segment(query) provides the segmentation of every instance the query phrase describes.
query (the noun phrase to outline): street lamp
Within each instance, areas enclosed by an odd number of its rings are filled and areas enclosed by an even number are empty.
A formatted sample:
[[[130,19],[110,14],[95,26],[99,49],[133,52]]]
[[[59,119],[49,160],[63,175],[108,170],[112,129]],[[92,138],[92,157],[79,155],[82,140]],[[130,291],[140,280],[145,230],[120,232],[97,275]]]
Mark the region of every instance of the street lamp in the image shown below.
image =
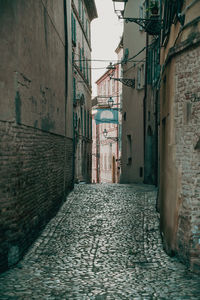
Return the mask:
[[[125,5],[126,2],[128,2],[128,0],[112,0],[113,2],[115,13],[119,16],[123,16]]]
[[[113,72],[116,68],[115,65],[111,64],[113,63],[111,61],[110,63],[107,67],[106,69],[109,70],[113,70]]]
[[[104,129],[103,134],[106,139],[107,137],[107,135],[108,133],[106,129]]]
[[[153,13],[150,17],[148,15],[147,18],[140,18],[124,17],[125,4],[129,1],[127,0],[111,0],[113,1],[115,13],[116,13],[119,19],[124,19],[126,23],[127,22],[133,22],[137,24],[143,28],[148,34],[156,36],[159,35],[163,25],[163,20],[161,20],[159,15],[158,12],[155,16]],[[153,2],[155,7],[156,4],[158,7],[159,0],[154,0],[156,1],[152,1],[149,3]]]
[[[109,139],[114,141],[115,142],[116,142],[120,139],[117,137],[106,136],[108,135],[108,131],[105,129],[104,128],[103,134],[106,139]]]
[[[110,108],[113,107],[114,103],[114,101],[112,97],[111,96],[108,100],[108,104]]]
[[[123,78],[115,78],[113,77],[114,73],[115,68],[116,69],[115,65],[111,64],[113,63],[111,61],[107,68],[109,70],[113,70],[113,72],[111,72],[110,76],[110,80],[118,81],[127,86],[133,88],[135,88],[135,79]]]

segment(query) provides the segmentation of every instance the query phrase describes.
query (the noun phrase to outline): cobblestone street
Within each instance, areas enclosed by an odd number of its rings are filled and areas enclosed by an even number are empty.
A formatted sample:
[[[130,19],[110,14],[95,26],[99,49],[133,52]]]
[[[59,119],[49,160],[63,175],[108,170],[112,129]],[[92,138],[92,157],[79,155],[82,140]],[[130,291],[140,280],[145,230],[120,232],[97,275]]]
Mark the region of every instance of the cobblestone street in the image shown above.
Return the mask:
[[[200,279],[198,275],[189,272],[184,265],[178,262],[176,258],[170,258],[163,250],[159,230],[159,215],[155,212],[156,191],[153,187],[141,185],[84,185],[78,184],[69,196],[56,217],[52,219],[21,262],[14,268],[0,275],[0,299],[74,299],[87,300],[132,299],[200,299]]]

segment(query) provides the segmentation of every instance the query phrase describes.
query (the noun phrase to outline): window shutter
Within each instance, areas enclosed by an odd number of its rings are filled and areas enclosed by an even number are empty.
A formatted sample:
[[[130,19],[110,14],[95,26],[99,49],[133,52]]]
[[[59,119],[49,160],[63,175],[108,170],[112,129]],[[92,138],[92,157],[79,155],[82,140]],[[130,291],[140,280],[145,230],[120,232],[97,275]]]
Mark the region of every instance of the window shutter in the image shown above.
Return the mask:
[[[81,12],[82,10],[81,3],[82,5],[81,0],[79,0],[79,4],[78,2],[79,6],[78,4],[79,15],[80,19],[81,17]]]
[[[84,57],[84,48],[82,48],[82,58],[83,64],[82,62],[83,73],[85,73],[84,62],[85,62]]]
[[[77,78],[73,77],[73,103],[76,104],[76,79]]]
[[[89,139],[89,111],[87,111],[87,136]]]
[[[74,23],[73,19],[74,21],[73,12],[71,15],[71,30],[72,40],[73,42],[74,34]]]
[[[76,44],[76,19],[74,17],[74,41]]]
[[[92,140],[92,117],[90,115],[90,137]]]
[[[81,48],[79,48],[79,52],[80,66],[80,71],[82,71],[82,52]]]
[[[86,76],[86,64],[85,57],[83,57],[83,67],[84,79]]]
[[[81,132],[83,136],[83,108],[81,106]]]
[[[140,89],[141,87],[141,71],[140,67],[138,67],[137,72],[137,88]]]
[[[86,61],[87,75],[87,80],[89,83],[89,74],[88,65],[88,61]]]
[[[143,6],[140,6],[139,9],[139,18],[143,19]],[[143,27],[141,26],[139,26],[139,30],[142,31],[143,29]]]
[[[84,135],[86,136],[87,131],[86,130],[87,123],[86,114],[86,109],[84,109]]]

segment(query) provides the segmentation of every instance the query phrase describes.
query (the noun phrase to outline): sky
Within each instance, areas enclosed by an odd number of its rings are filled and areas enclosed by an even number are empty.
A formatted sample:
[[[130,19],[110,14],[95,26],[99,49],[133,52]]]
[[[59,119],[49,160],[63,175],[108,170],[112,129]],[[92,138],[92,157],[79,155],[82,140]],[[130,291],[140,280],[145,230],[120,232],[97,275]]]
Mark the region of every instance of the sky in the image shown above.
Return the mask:
[[[114,11],[113,4],[112,0],[95,0],[96,6],[97,8],[98,18],[93,20],[91,26],[92,50],[92,60],[96,59],[105,60],[109,60],[106,62],[98,62],[92,61],[92,83],[93,97],[96,96],[96,86],[95,81],[99,78],[106,72],[106,68],[109,64],[109,61],[117,60],[117,56],[115,50],[119,44],[123,29],[123,22],[119,21]],[[101,69],[94,69],[96,68],[103,68]]]

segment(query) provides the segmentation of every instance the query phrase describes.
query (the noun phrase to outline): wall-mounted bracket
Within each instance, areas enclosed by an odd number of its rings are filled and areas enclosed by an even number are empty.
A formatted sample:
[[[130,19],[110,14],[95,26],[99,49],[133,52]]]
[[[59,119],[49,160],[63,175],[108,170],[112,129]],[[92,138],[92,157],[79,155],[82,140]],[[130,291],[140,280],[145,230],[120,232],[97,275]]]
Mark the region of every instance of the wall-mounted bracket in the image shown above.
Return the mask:
[[[135,88],[135,79],[121,78],[114,78],[112,77],[110,78],[116,81],[118,81],[127,86],[133,88]]]

